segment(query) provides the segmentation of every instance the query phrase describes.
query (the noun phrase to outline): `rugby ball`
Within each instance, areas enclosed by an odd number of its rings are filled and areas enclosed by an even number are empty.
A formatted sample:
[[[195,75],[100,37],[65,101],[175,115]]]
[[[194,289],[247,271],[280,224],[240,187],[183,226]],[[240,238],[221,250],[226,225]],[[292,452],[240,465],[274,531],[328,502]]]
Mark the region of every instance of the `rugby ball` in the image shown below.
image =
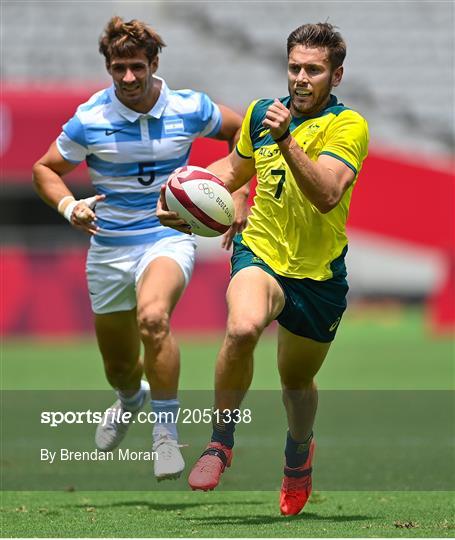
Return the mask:
[[[209,237],[215,237],[221,235],[227,231],[233,222],[235,214],[233,200],[229,192],[222,181],[209,171],[203,168],[194,166],[185,166],[175,170],[170,176],[167,182],[165,192],[165,198],[168,209],[177,212],[191,227],[193,233],[200,236]]]

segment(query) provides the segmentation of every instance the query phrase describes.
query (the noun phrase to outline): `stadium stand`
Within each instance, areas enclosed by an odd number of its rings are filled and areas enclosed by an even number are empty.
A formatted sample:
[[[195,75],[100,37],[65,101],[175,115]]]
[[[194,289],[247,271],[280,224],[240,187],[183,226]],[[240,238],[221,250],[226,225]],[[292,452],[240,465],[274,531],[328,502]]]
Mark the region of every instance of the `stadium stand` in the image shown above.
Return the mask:
[[[78,81],[104,81],[102,61],[96,49],[96,39],[109,16],[115,12],[125,17],[146,20],[161,33],[169,45],[162,55],[161,72],[175,88],[187,87],[202,88],[219,100],[241,109],[252,99],[258,97],[258,85],[263,96],[282,95],[286,90],[283,84],[285,50],[284,38],[298,23],[328,20],[339,27],[348,42],[346,76],[339,94],[352,107],[366,112],[371,124],[372,136],[380,142],[407,150],[423,147],[425,152],[451,152],[454,146],[453,116],[448,113],[453,105],[454,78],[452,69],[454,12],[452,3],[432,1],[394,2],[392,10],[390,2],[265,2],[262,6],[255,2],[122,2],[105,1],[85,3],[63,2],[3,2],[3,43],[4,57],[2,79],[18,82],[47,84]]]

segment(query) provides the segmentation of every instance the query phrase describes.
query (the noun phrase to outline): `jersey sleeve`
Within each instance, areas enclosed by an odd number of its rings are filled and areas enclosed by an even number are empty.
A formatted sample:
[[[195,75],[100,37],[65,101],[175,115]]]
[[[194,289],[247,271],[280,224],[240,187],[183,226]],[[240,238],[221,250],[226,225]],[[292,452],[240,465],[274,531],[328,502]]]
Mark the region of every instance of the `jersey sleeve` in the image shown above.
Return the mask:
[[[63,158],[68,161],[74,163],[80,163],[86,158],[88,151],[84,128],[76,113],[63,127],[61,133],[57,139],[56,143],[59,151]]]
[[[219,131],[221,127],[222,121],[221,113],[219,107],[210,99],[208,95],[204,93],[200,93],[200,116],[201,126],[200,137],[214,137]]]
[[[356,175],[357,175],[368,152],[368,143],[369,139],[368,126],[366,120],[360,115],[354,111],[350,110],[345,110],[336,117],[327,130],[326,141],[319,155],[328,155],[340,160],[353,170]]]
[[[257,102],[257,100],[251,103],[248,108],[242,123],[241,132],[239,140],[236,146],[236,150],[240,157],[248,159],[253,157],[254,152],[253,145],[251,137],[251,119],[253,110]]]

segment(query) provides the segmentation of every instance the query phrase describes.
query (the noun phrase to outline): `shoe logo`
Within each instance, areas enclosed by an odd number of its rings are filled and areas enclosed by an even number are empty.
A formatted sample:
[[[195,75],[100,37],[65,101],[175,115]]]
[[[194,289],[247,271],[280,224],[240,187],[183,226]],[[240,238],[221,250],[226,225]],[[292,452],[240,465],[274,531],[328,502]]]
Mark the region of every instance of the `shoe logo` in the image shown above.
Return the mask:
[[[330,326],[329,331],[332,332],[336,329],[339,324],[341,320],[341,317],[338,317],[334,323]]]
[[[105,131],[105,135],[108,136],[109,136],[115,133],[123,130],[123,128],[119,128],[121,129],[115,129],[111,130],[107,129]]]

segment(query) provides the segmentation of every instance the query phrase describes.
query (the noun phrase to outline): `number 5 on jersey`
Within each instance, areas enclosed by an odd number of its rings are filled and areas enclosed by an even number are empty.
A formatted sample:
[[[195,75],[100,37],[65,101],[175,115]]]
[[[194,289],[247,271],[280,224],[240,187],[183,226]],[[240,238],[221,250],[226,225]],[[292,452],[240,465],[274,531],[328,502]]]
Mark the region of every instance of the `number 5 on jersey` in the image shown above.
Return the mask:
[[[141,185],[146,186],[150,186],[153,182],[155,178],[155,173],[153,169],[155,165],[155,162],[143,162],[138,164],[138,181]],[[143,178],[148,174],[149,178]]]

